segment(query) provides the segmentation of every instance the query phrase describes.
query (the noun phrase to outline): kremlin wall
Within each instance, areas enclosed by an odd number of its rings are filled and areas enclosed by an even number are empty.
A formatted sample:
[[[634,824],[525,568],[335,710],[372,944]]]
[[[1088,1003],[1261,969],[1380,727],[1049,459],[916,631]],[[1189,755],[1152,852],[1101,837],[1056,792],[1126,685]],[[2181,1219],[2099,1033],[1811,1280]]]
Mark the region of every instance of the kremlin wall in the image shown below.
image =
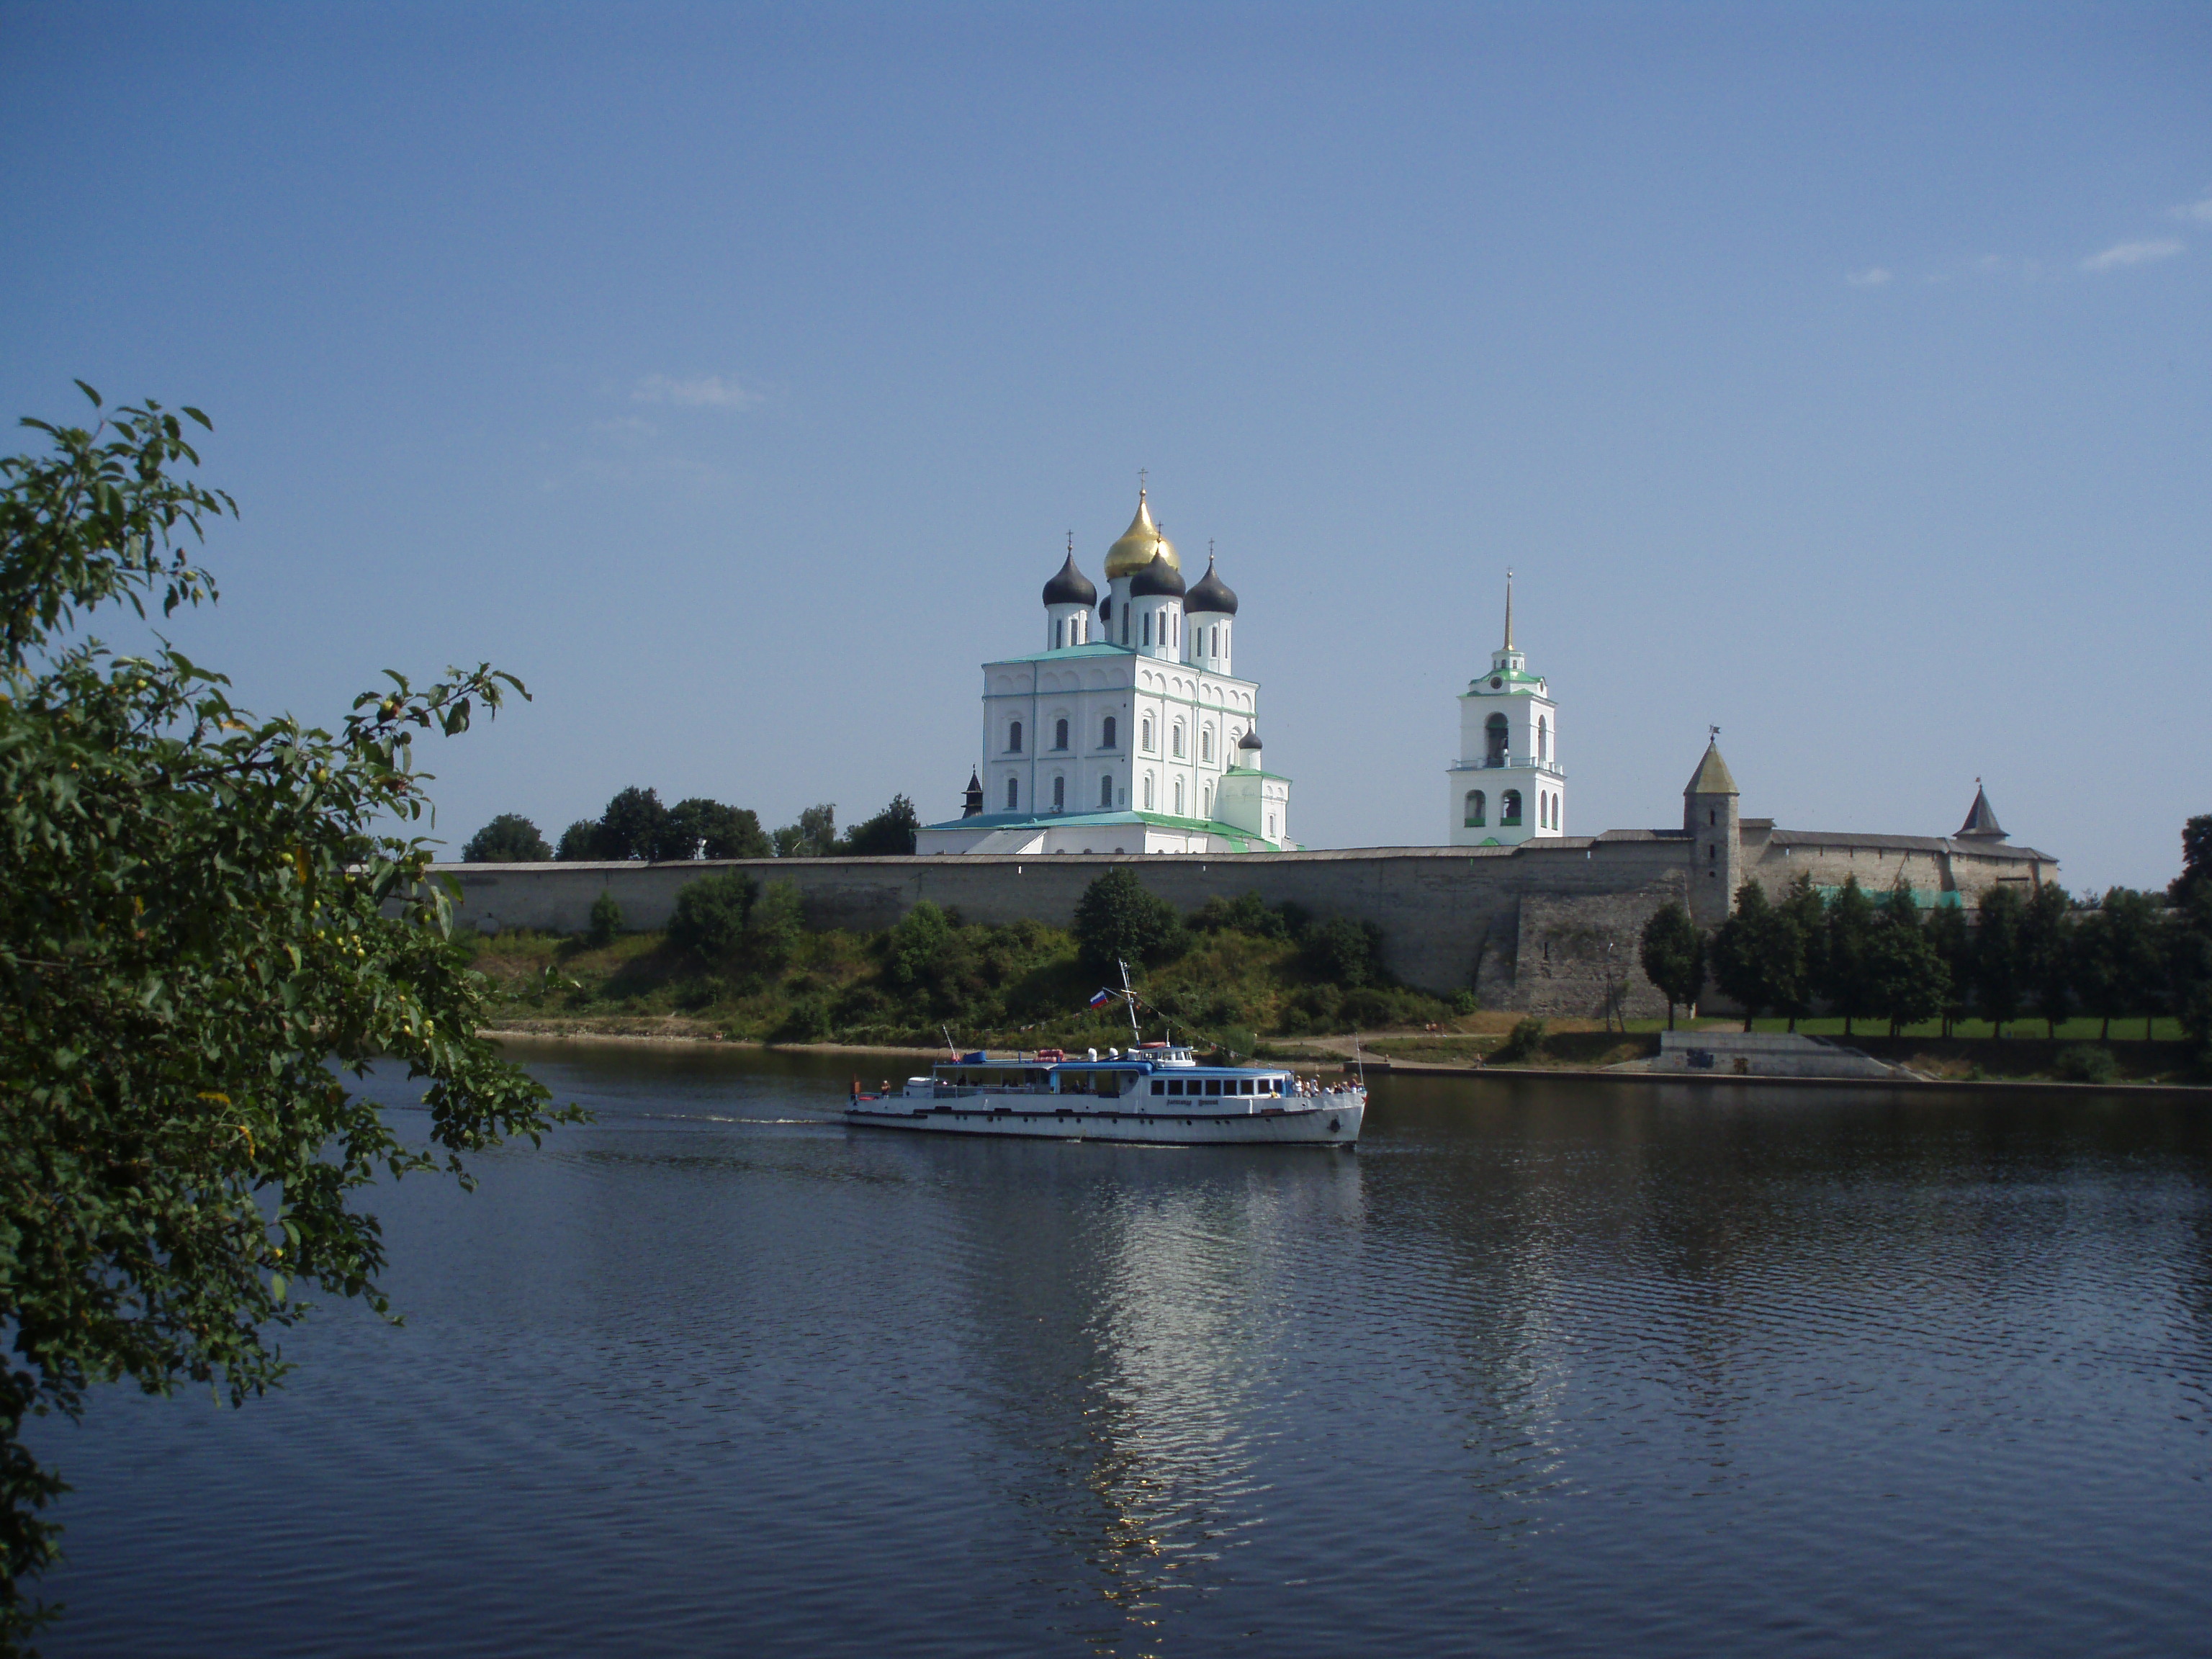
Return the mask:
[[[1462,757],[1447,769],[1445,845],[1316,852],[1291,840],[1291,780],[1264,769],[1258,729],[1260,684],[1233,673],[1231,650],[1249,624],[1213,565],[1192,586],[1141,490],[1134,519],[1106,554],[1104,599],[1068,556],[1044,586],[1042,650],[983,664],[982,743],[961,817],[923,827],[913,857],[435,866],[459,882],[459,925],[483,931],[583,932],[599,895],[611,893],[629,930],[663,928],[683,884],[723,869],[795,886],[811,927],[884,929],[927,899],[973,923],[1070,922],[1083,890],[1106,869],[1127,865],[1148,889],[1187,911],[1245,894],[1377,927],[1386,968],[1403,983],[1443,994],[1473,986],[1486,1008],[1595,1018],[1609,1003],[1640,1016],[1665,1012],[1638,965],[1641,930],[1655,909],[1675,898],[1707,929],[1725,919],[1738,886],[1753,879],[1776,898],[1802,874],[1827,890],[1852,879],[1877,896],[1905,880],[1928,905],[1967,904],[1999,882],[2033,890],[2058,873],[2049,854],[2011,846],[1979,790],[1961,829],[1951,837],[1789,830],[1741,815],[1739,791],[1713,738],[1684,792],[1680,828],[1568,834],[1558,702],[1516,641],[1509,572],[1503,644],[1459,696]]]
[[[612,893],[630,929],[665,927],[678,889],[702,875],[726,869],[797,887],[810,926],[865,930],[885,928],[924,898],[981,924],[1032,919],[1066,926],[1087,884],[1114,865],[1130,866],[1150,890],[1190,911],[1213,896],[1256,892],[1270,903],[1296,902],[1319,917],[1346,916],[1381,928],[1385,966],[1404,982],[1442,994],[1473,985],[1486,1007],[1596,1018],[1612,990],[1626,985],[1626,1012],[1641,1017],[1666,1012],[1637,965],[1640,931],[1652,912],[1671,897],[1683,900],[1704,924],[1717,922],[1740,882],[1753,878],[1776,897],[1802,872],[1820,887],[1839,887],[1852,876],[1872,894],[1888,891],[1902,876],[1932,902],[1973,904],[1985,887],[2006,881],[2030,889],[2057,876],[2049,855],[2008,845],[1981,795],[1959,835],[1948,837],[1795,831],[1736,814],[1735,786],[1711,746],[1685,796],[1683,828],[1534,839],[1513,847],[1437,847],[1218,854],[986,854],[604,864],[438,865],[460,883],[458,924],[491,933],[519,927],[562,933],[582,932],[599,893]]]

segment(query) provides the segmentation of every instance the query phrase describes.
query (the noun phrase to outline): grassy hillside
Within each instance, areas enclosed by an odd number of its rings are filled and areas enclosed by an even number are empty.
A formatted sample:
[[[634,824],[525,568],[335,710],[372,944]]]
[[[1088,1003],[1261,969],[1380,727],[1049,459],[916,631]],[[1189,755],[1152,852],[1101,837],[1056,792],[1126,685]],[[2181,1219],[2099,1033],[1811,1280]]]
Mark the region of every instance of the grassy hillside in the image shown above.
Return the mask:
[[[939,1046],[945,1027],[961,1044],[1088,1047],[1126,1042],[1129,1026],[1118,1004],[1093,1012],[1085,1006],[1103,980],[1081,964],[1073,934],[1032,921],[1000,926],[954,926],[921,963],[912,960],[899,933],[805,933],[790,943],[788,958],[771,966],[703,958],[659,933],[627,934],[596,949],[583,941],[514,931],[480,941],[474,963],[506,992],[508,1026],[645,1032],[659,1030],[739,1040]],[[1430,996],[1387,985],[1342,986],[1314,971],[1310,950],[1294,939],[1223,927],[1194,933],[1181,956],[1136,976],[1147,1040],[1166,1035],[1249,1054],[1267,1038],[1421,1025],[1452,1020],[1452,1007]]]

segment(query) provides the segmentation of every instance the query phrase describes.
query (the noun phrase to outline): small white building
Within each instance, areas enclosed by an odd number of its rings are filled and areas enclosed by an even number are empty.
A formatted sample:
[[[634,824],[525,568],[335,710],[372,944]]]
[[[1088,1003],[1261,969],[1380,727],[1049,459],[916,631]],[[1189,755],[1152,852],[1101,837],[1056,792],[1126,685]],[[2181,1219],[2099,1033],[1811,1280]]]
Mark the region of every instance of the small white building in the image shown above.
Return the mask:
[[[1216,853],[1281,850],[1290,847],[1289,780],[1266,771],[1257,726],[1257,684],[1232,673],[1238,600],[1210,564],[1196,585],[1186,586],[1177,551],[1154,524],[1143,490],[1134,519],[1106,554],[1104,600],[1068,556],[1042,592],[1046,636],[1042,652],[983,664],[983,754],[969,782],[963,816],[921,830],[920,854]]]
[[[1448,770],[1448,844],[1457,846],[1506,846],[1564,835],[1565,774],[1558,760],[1557,711],[1543,678],[1531,674],[1514,637],[1511,578],[1508,574],[1504,645],[1493,653],[1490,671],[1471,682],[1461,702],[1461,757]]]

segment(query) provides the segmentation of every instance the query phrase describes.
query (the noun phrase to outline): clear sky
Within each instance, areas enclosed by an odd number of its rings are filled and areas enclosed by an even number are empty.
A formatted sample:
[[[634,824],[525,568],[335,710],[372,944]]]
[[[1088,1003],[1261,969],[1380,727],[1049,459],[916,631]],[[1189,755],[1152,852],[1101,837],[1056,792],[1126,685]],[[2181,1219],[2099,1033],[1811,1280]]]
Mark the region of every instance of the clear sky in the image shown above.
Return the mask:
[[[1712,722],[1753,815],[1798,828],[1948,834],[1982,778],[2013,836],[2057,855],[2072,887],[2169,879],[2182,821],[2212,795],[2212,7],[2143,6],[187,6],[0,5],[0,185],[11,237],[0,271],[0,410],[70,416],[71,380],[208,409],[207,474],[244,507],[208,550],[225,598],[173,631],[259,707],[334,720],[378,671],[489,659],[524,677],[537,699],[430,757],[451,842],[507,809],[554,833],[631,782],[753,805],[771,827],[824,799],[849,823],[905,791],[929,819],[953,816],[980,742],[979,661],[1042,644],[1039,594],[1069,532],[1093,580],[1149,467],[1156,508],[1194,578],[1210,539],[1243,603],[1237,664],[1259,680],[1270,767],[1294,776],[1293,832],[1316,847],[1441,842],[1459,693],[1498,641],[1504,569],[1516,570],[1520,641],[1559,697],[1571,834],[1670,823]]]

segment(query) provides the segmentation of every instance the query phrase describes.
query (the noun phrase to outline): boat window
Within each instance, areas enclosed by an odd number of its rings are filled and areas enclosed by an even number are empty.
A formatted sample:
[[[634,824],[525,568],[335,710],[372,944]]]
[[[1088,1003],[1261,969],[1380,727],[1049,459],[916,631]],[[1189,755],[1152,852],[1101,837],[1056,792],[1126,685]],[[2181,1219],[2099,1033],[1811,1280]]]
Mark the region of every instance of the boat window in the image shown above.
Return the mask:
[[[1117,1097],[1122,1092],[1125,1082],[1133,1082],[1134,1079],[1125,1079],[1121,1073],[1108,1073],[1099,1076],[1097,1092],[1101,1096],[1108,1097]]]
[[[1164,1085],[1163,1081],[1156,1079],[1152,1082],[1151,1091],[1155,1096],[1162,1095],[1164,1091]]]
[[[1241,1095],[1251,1095],[1254,1091],[1254,1083],[1252,1079],[1239,1079],[1238,1091]]]
[[[1218,1096],[1222,1092],[1221,1079],[1206,1079],[1205,1092],[1209,1096]]]

